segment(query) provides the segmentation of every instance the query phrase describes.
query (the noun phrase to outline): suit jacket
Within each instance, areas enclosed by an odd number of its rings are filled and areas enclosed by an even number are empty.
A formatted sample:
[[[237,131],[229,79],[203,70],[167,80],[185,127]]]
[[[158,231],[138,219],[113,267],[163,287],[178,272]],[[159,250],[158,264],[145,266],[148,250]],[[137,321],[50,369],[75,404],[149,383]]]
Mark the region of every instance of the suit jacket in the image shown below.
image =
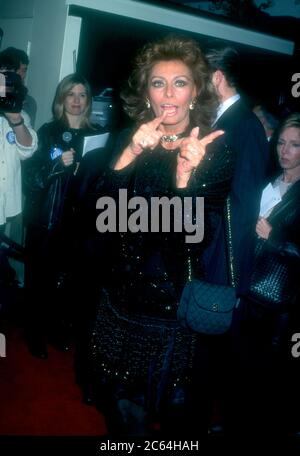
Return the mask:
[[[244,294],[248,288],[252,266],[255,237],[255,227],[258,217],[262,190],[265,184],[266,172],[269,160],[269,151],[267,139],[262,125],[255,115],[241,99],[228,108],[216,122],[215,129],[224,129],[226,143],[236,156],[235,170],[230,192],[231,210],[231,222],[234,262],[238,277],[237,290],[239,295]],[[213,243],[205,253],[205,259],[207,275],[207,280],[224,284],[230,284],[228,271],[227,244],[225,240],[225,224],[224,219],[220,218],[219,225]]]

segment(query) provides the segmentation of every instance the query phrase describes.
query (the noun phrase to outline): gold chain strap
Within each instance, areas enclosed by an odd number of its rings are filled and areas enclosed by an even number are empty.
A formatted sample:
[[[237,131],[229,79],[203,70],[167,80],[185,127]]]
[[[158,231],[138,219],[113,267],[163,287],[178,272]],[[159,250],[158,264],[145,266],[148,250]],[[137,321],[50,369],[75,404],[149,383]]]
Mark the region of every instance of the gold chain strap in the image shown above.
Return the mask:
[[[232,240],[231,219],[230,200],[229,196],[226,200],[226,219],[227,217],[226,224],[226,240],[228,247],[229,266],[230,280],[232,286],[235,287],[236,283],[234,265],[234,260]],[[188,275],[187,280],[190,282],[192,279],[192,265],[191,258],[192,257],[188,256],[187,261],[188,271]]]
[[[234,261],[233,248],[232,239],[231,218],[230,201],[230,197],[227,197],[226,202],[227,227],[228,240],[227,238],[226,240],[228,245],[229,265],[229,269],[231,285],[235,288],[236,282],[234,266]]]
[[[188,271],[188,275],[187,280],[189,283],[192,279],[192,269],[191,258],[192,257],[188,256],[187,261]]]

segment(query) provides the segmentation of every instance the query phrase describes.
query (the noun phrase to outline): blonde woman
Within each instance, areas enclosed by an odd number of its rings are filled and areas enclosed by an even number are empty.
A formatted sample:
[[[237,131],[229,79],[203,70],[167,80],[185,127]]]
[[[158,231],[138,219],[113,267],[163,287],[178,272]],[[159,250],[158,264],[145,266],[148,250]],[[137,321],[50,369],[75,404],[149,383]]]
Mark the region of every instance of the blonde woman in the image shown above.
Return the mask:
[[[28,314],[27,337],[31,353],[41,358],[47,358],[46,343],[51,342],[60,350],[67,350],[67,328],[70,318],[70,311],[66,303],[71,299],[68,291],[71,287],[68,281],[74,229],[73,217],[75,198],[75,190],[78,184],[76,175],[81,162],[84,136],[99,134],[99,129],[90,124],[91,100],[91,90],[87,81],[80,74],[72,74],[65,77],[58,85],[53,104],[53,120],[43,125],[38,131],[39,145],[38,151],[26,168],[24,174],[27,197],[26,216],[28,226],[26,244],[28,254],[25,273],[25,284],[30,305]]]
[[[271,183],[274,194],[279,195],[277,204],[270,206],[258,220],[256,226],[256,247],[254,267],[248,297],[248,308],[245,333],[247,340],[247,352],[250,356],[244,357],[247,363],[246,380],[249,384],[245,389],[249,393],[247,398],[248,404],[246,420],[250,418],[248,430],[275,435],[285,433],[299,423],[297,409],[297,372],[291,352],[293,333],[299,332],[299,307],[300,289],[299,285],[300,261],[300,113],[293,113],[283,120],[275,134],[275,140],[280,172],[277,178]]]

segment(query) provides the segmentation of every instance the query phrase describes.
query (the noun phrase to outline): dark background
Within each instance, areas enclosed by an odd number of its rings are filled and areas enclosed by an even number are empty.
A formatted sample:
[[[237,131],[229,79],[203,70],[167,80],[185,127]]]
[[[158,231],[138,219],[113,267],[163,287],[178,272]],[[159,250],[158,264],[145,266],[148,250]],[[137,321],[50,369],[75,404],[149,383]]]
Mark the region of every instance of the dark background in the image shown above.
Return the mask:
[[[118,96],[121,88],[128,76],[132,67],[132,60],[138,48],[148,41],[158,38],[169,33],[176,33],[192,37],[198,41],[203,52],[219,43],[231,45],[240,51],[241,59],[241,88],[243,93],[247,95],[251,103],[262,102],[269,111],[277,116],[285,115],[287,111],[299,110],[299,99],[291,97],[291,88],[293,84],[291,80],[292,74],[300,72],[300,68],[297,64],[296,56],[289,56],[253,47],[213,38],[147,22],[103,12],[97,12],[85,8],[72,6],[69,14],[82,17],[82,24],[77,63],[77,70],[85,76],[92,86],[93,94],[98,95],[105,87],[112,87],[115,92],[115,105],[118,106],[119,122],[123,123],[127,120],[122,113]],[[214,20],[221,20],[214,16]]]

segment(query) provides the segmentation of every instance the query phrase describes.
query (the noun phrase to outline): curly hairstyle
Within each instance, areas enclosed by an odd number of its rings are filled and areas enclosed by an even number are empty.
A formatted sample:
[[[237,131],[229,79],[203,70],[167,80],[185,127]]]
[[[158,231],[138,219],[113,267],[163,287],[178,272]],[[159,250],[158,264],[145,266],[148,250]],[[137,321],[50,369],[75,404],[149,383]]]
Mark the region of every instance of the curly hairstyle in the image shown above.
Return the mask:
[[[197,42],[192,39],[180,36],[173,35],[169,35],[159,40],[146,44],[138,53],[135,59],[133,71],[127,82],[127,86],[121,91],[121,97],[124,102],[124,110],[137,124],[141,124],[151,120],[155,117],[152,109],[147,109],[145,101],[148,93],[148,84],[151,70],[156,63],[163,61],[179,60],[185,64],[191,71],[198,95],[196,97],[194,109],[190,111],[190,127],[200,126],[201,137],[210,131],[212,122],[215,117],[218,101],[210,80],[209,71],[206,61],[200,48]]]
[[[75,86],[79,84],[83,85],[86,91],[87,97],[87,105],[82,117],[81,126],[83,128],[92,128],[89,118],[90,118],[92,101],[92,97],[90,85],[84,77],[76,73],[74,73],[67,76],[61,80],[57,87],[52,107],[52,111],[54,119],[61,121],[67,125],[68,125],[68,120],[64,108],[64,103],[67,96],[70,91]]]

